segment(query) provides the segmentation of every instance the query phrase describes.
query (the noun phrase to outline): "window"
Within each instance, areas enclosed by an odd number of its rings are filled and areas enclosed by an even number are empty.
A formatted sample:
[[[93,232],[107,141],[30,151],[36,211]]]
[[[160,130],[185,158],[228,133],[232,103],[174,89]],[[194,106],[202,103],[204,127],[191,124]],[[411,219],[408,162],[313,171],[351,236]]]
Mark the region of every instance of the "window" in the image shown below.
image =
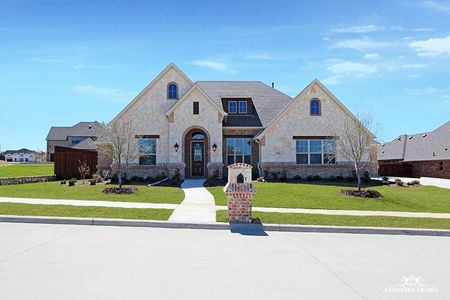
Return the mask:
[[[177,84],[175,83],[169,83],[168,86],[167,91],[168,89],[168,99],[178,99],[178,91]]]
[[[236,114],[237,112],[237,101],[229,101],[228,104],[228,113],[232,114]]]
[[[139,149],[139,164],[142,165],[156,165],[156,139],[154,138],[141,138],[138,143]]]
[[[191,136],[191,139],[200,140],[206,139],[205,138],[205,137],[203,133],[201,132],[193,132]]]
[[[81,142],[81,137],[77,136],[74,136],[70,138],[71,142],[73,145],[77,144]]]
[[[310,103],[310,115],[321,115],[321,108],[320,101],[317,99],[312,99]]]
[[[227,166],[235,163],[240,163],[245,162],[243,163],[251,164],[251,138],[227,138],[226,141],[227,147],[226,151],[227,157]]]
[[[199,102],[193,102],[193,114],[198,115],[199,113]]]
[[[246,114],[247,112],[247,101],[239,101],[239,113],[242,114]]]
[[[444,169],[444,163],[443,162],[439,162],[439,171],[443,171]]]
[[[297,164],[336,164],[336,141],[333,139],[313,139],[309,140],[305,139],[296,140],[296,160]]]

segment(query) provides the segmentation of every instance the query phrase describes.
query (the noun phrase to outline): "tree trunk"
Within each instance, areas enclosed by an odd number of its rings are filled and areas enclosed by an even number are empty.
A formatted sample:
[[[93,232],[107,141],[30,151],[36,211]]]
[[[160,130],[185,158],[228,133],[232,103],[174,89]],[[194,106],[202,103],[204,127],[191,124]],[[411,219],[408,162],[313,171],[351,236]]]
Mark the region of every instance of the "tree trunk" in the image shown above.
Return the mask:
[[[356,175],[357,179],[358,191],[362,190],[361,189],[361,181],[359,169],[358,167],[355,167]]]
[[[122,172],[120,168],[119,168],[118,172],[118,176],[119,188],[122,188]]]

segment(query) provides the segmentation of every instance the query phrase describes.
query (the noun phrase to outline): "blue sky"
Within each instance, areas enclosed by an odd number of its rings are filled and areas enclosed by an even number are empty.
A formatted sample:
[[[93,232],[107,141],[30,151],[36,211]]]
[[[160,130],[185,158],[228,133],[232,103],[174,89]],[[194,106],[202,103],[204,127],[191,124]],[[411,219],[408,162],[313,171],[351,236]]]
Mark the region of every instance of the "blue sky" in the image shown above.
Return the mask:
[[[260,80],[268,84],[275,82],[276,87],[291,96],[295,96],[316,77],[320,80],[352,111],[371,110],[382,129],[379,134],[379,141],[389,140],[400,134],[429,131],[450,120],[450,2],[434,0],[376,1],[146,1],[40,1],[0,0],[0,142],[2,150],[20,148],[45,149],[45,138],[50,126],[70,126],[80,121],[109,121],[169,63],[174,62],[193,80]]]

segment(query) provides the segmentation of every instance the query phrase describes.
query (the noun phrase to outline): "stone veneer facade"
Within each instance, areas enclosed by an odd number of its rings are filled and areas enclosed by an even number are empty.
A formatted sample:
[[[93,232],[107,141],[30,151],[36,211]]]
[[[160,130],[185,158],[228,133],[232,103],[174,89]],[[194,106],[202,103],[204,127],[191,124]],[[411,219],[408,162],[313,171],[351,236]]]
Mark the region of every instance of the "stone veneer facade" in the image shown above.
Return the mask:
[[[338,135],[344,119],[353,116],[320,84],[314,82],[297,97],[285,112],[272,124],[263,131],[263,138],[257,139],[264,128],[231,128],[223,127],[222,123],[226,113],[205,94],[198,86],[193,83],[174,65],[170,65],[161,74],[138,95],[113,121],[133,121],[136,128],[136,135],[157,135],[156,166],[140,166],[137,160],[132,163],[128,175],[145,177],[165,174],[169,176],[178,173],[183,177],[190,177],[190,163],[185,151],[189,151],[187,136],[193,130],[201,130],[208,136],[205,141],[206,161],[205,177],[214,175],[226,176],[226,137],[253,137],[252,152],[253,178],[260,176],[264,173],[285,172],[288,177],[314,175],[319,175],[323,177],[351,174],[347,163],[337,151],[337,165],[296,165],[295,136],[323,136]],[[319,98],[321,102],[321,116],[309,116],[309,102],[311,98]],[[179,100],[167,99],[167,85],[173,81],[178,85]],[[193,114],[193,102],[199,102],[199,114]],[[173,150],[175,143],[179,145],[178,151]],[[211,150],[213,144],[217,145],[216,151]]]

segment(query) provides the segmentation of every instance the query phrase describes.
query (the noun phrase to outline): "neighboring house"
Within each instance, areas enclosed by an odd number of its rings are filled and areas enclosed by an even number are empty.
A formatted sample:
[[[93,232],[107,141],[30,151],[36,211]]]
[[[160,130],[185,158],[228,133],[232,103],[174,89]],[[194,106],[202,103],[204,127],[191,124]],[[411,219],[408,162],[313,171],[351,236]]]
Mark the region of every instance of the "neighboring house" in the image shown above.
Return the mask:
[[[298,176],[318,175],[325,177],[336,175],[351,176],[351,166],[340,154],[336,142],[345,119],[354,117],[347,108],[317,80],[312,81],[303,91],[293,98],[259,81],[201,81],[193,82],[180,70],[174,64],[170,64],[114,118],[113,122],[132,121],[136,130],[136,143],[140,152],[131,169],[127,174],[145,177],[164,173],[170,176],[178,172],[183,177],[225,176],[228,164],[243,162],[253,165],[254,176]],[[375,161],[371,165],[371,172],[376,174]]]
[[[43,162],[42,152],[39,152],[31,150],[24,148],[23,148],[19,150],[8,150],[3,153],[7,162]]]
[[[410,135],[401,135],[392,141],[378,146],[378,150],[379,174],[385,176],[414,177],[429,177],[446,178],[450,179],[450,121],[430,132]]]
[[[55,146],[60,146],[69,148],[73,148],[83,150],[95,150],[96,146],[94,142],[97,139],[99,131],[102,125],[99,122],[96,121],[92,122],[81,122],[71,127],[51,127],[46,139],[47,143],[47,161],[54,161]]]

